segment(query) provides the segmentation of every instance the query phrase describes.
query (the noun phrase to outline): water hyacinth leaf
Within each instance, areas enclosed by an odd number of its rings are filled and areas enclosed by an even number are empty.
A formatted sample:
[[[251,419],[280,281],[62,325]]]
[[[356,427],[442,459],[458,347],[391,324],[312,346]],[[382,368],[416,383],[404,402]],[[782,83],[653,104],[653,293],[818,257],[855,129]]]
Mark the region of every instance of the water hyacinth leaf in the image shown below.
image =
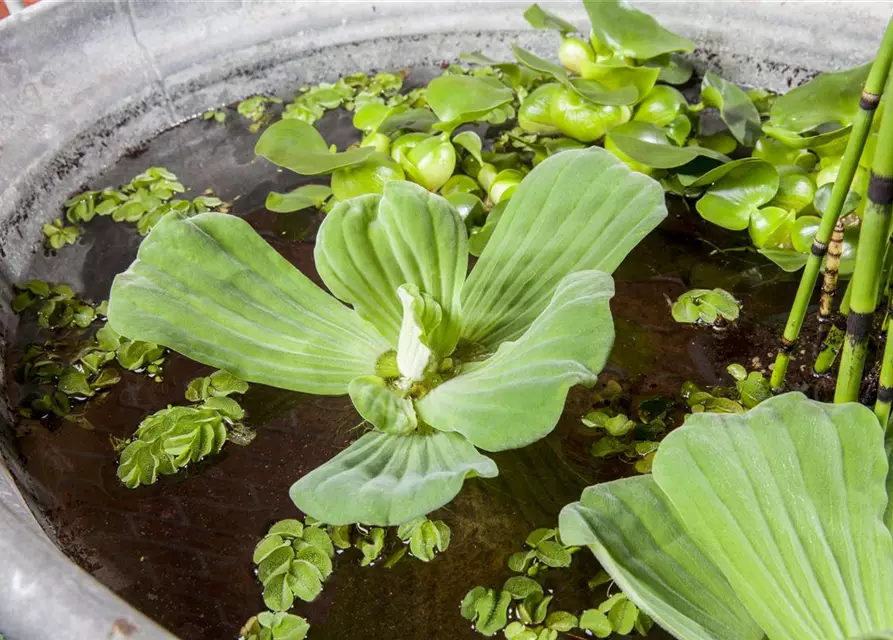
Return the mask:
[[[631,249],[667,216],[662,187],[648,177],[634,173],[607,151],[593,149],[564,151],[538,164],[516,190],[462,291],[463,337],[494,350],[502,342],[519,338],[549,303],[558,284],[570,272],[595,269],[611,273]]]
[[[744,146],[753,147],[760,135],[760,115],[745,91],[733,83],[727,81],[711,71],[707,71],[703,78],[701,90],[701,98],[704,104],[719,109],[720,116],[736,139]]]
[[[653,17],[632,7],[625,0],[584,0],[584,6],[590,18],[593,39],[600,45],[610,48],[616,55],[641,60],[651,59],[664,54],[676,52],[689,53],[695,49],[694,43],[661,27]]]
[[[643,66],[635,66],[624,64],[615,60],[605,62],[585,61],[581,64],[580,73],[584,79],[597,81],[606,88],[612,90],[618,90],[624,87],[633,86],[637,92],[637,100],[646,97],[654,88],[660,72],[658,68]]]
[[[782,245],[788,244],[790,238],[795,215],[792,210],[774,206],[767,206],[757,209],[752,213],[748,229],[750,237],[757,248],[771,247],[786,248]]]
[[[858,104],[862,89],[870,70],[871,62],[857,67],[841,71],[821,73],[811,80],[776,99],[770,110],[768,125],[785,129],[794,133],[802,133],[828,123],[836,123],[844,127],[853,123],[859,110]]]
[[[533,4],[523,13],[524,17],[531,26],[537,29],[555,30],[563,35],[579,31],[575,26],[553,13],[543,9],[537,4]]]
[[[788,273],[792,273],[797,271],[804,267],[808,260],[808,255],[792,249],[766,248],[761,248],[759,253],[770,260],[784,271]]]
[[[540,135],[555,135],[561,132],[552,120],[551,109],[552,100],[556,93],[564,89],[560,83],[547,83],[539,87],[526,96],[520,106],[518,113],[518,124],[524,132]]]
[[[633,86],[629,86],[615,90],[608,89],[595,80],[589,80],[582,78],[571,78],[564,67],[544,59],[513,44],[512,49],[516,59],[523,65],[528,68],[551,77],[569,89],[574,91],[587,100],[599,105],[633,105],[639,97],[638,92]]]
[[[341,201],[363,195],[376,194],[381,194],[386,183],[396,180],[402,180],[406,177],[403,168],[390,157],[380,152],[376,151],[361,162],[347,167],[340,168],[333,172],[331,179],[331,189],[335,199]]]
[[[357,164],[374,152],[374,148],[368,147],[355,148],[341,153],[331,153],[324,139],[312,125],[297,119],[285,119],[274,123],[263,132],[255,147],[255,153],[278,165],[301,175],[322,175],[330,173],[340,168]]]
[[[560,133],[583,142],[593,142],[600,139],[613,128],[629,120],[631,114],[629,108],[624,106],[600,105],[595,104],[583,98],[576,92],[562,88],[555,92],[549,106],[549,116],[551,121],[558,129]]]
[[[482,146],[482,142],[478,134],[472,131],[463,131],[453,137],[452,141],[454,145],[458,145],[468,151],[471,156],[481,164],[485,163],[481,156]]]
[[[663,441],[654,463],[653,477],[700,548],[714,561],[747,609],[770,638],[850,637],[893,626],[893,539],[882,518],[887,501],[885,486],[887,470],[883,430],[871,411],[859,404],[829,405],[810,400],[798,393],[789,393],[769,399],[748,412],[739,415],[695,414]]]
[[[801,135],[780,127],[764,124],[762,130],[766,135],[783,143],[785,147],[795,150],[812,149],[823,146],[842,138],[848,135],[852,127],[849,125],[838,127],[826,132],[809,135]]]
[[[418,108],[389,114],[379,125],[377,131],[386,135],[390,135],[399,130],[407,130],[421,132],[428,131],[438,120],[437,116],[429,109]]]
[[[688,104],[682,93],[672,87],[661,85],[653,88],[637,106],[633,119],[637,121],[653,123],[659,127],[666,127],[677,117],[687,111]]]
[[[282,213],[290,213],[313,207],[320,207],[331,194],[332,190],[328,186],[318,185],[305,185],[287,193],[270,192],[267,197],[265,207],[271,211]]]
[[[645,62],[645,66],[657,66],[659,69],[658,81],[672,85],[683,85],[689,81],[693,73],[693,65],[688,59],[681,55],[676,53],[670,54],[663,54]]]
[[[461,374],[437,387],[415,404],[422,420],[443,430],[460,432],[475,446],[491,451],[521,447],[538,440],[553,429],[562,411],[568,389],[575,384],[593,384],[605,363],[613,342],[613,328],[609,307],[614,285],[609,275],[597,271],[579,271],[566,276],[558,286],[549,305],[518,340],[501,345],[495,354],[484,362],[465,366]]]
[[[695,640],[760,640],[763,634],[717,567],[698,547],[679,522],[670,502],[650,476],[639,476],[587,487],[580,501],[562,508],[559,520],[562,539],[568,544],[587,545],[611,577],[637,606],[675,636]]]
[[[828,204],[833,187],[833,183],[826,183],[816,189],[813,202],[814,207],[820,214],[824,214]],[[854,190],[850,189],[841,208],[840,216],[844,216],[855,211],[860,204],[862,199],[861,195]]]
[[[458,341],[460,293],[467,268],[467,233],[461,217],[446,200],[408,182],[396,181],[385,184],[383,196],[365,196],[339,204],[328,214],[320,227],[314,253],[317,269],[323,281],[335,296],[353,305],[359,315],[372,323],[393,347],[397,345],[403,318],[403,306],[397,291],[403,284],[413,284],[436,301],[442,308],[442,320],[430,339],[447,356]]]
[[[355,407],[362,417],[380,430],[389,433],[397,435],[408,433],[416,429],[418,425],[416,414],[410,399],[401,397],[392,389],[388,387],[385,381],[375,376],[362,376],[353,380],[348,387],[348,392]]]
[[[795,213],[799,213],[815,200],[816,192],[816,187],[807,171],[800,167],[793,165],[785,165],[777,167],[779,178],[779,187],[777,193],[769,204],[791,210]]]
[[[753,213],[761,206],[769,202],[775,195],[778,189],[779,179],[777,170],[772,165],[758,161],[737,166],[729,171],[710,186],[705,193],[696,203],[696,209],[703,218],[726,229],[741,230],[748,228]]]
[[[474,121],[512,100],[513,94],[510,88],[493,78],[473,76],[445,75],[431,80],[424,93],[426,101],[442,123],[458,123]]]
[[[208,213],[186,219],[167,215],[140,245],[136,261],[114,280],[109,306],[109,325],[122,335],[167,346],[197,361],[232,372],[241,379],[304,392],[328,395],[344,394],[351,379],[371,372],[378,357],[389,348],[385,340],[355,313],[321,290],[274,250],[244,220],[228,215]]]
[[[454,433],[416,431],[404,436],[375,432],[368,433],[323,465],[303,477],[291,487],[290,496],[301,511],[327,523],[338,525],[359,522],[381,526],[395,526],[431,512],[453,499],[467,477],[496,477],[496,463],[481,454],[463,437]],[[352,496],[350,501],[345,500],[343,496]]]
[[[607,138],[616,148],[637,162],[649,167],[664,169],[677,168],[701,157],[723,162],[730,162],[729,157],[704,147],[692,146],[678,147],[671,144],[663,130],[652,123],[634,120],[617,126],[608,133]]]

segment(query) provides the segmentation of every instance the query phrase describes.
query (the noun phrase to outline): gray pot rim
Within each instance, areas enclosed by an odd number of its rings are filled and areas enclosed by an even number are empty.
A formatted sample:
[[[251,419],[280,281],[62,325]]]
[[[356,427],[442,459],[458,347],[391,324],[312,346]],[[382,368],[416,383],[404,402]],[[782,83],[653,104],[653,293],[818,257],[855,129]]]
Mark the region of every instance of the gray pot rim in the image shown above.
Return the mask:
[[[479,49],[495,58],[510,59],[509,43],[515,41],[541,55],[554,57],[556,36],[531,30],[521,16],[528,2],[289,2],[248,1],[194,2],[124,0],[91,2],[45,0],[0,22],[0,184],[0,358],[16,330],[16,320],[9,308],[13,283],[24,279],[41,244],[41,224],[58,217],[63,200],[131,149],[137,148],[165,129],[205,110],[259,93],[268,93],[371,68],[387,70],[454,60],[460,51]],[[710,68],[737,82],[784,91],[819,71],[853,66],[872,58],[893,4],[868,2],[808,4],[797,2],[635,2],[668,28],[692,38],[699,45],[694,57],[698,70]],[[65,556],[54,543],[53,529],[33,501],[33,488],[17,454],[11,428],[13,415],[4,391],[0,405],[0,629],[10,640],[89,639],[169,639],[175,637],[121,600]],[[588,24],[578,3],[555,2],[549,6],[577,24]]]

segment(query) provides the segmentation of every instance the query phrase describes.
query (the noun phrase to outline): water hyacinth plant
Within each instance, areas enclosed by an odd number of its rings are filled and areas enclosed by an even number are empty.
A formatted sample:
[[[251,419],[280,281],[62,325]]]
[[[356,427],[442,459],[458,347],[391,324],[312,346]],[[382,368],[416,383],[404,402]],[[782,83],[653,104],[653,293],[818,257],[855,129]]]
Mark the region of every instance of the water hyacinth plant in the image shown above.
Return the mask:
[[[496,464],[479,452],[523,447],[553,430],[571,385],[594,383],[614,343],[609,301],[614,291],[610,274],[634,246],[667,215],[661,188],[650,178],[633,172],[603,149],[568,151],[542,162],[519,186],[469,277],[466,226],[453,205],[417,185],[402,181],[386,182],[382,195],[365,195],[337,204],[322,223],[315,247],[316,266],[330,296],[281,257],[242,219],[222,214],[165,217],[141,245],[136,262],[114,281],[109,306],[109,323],[124,336],[150,340],[250,381],[323,396],[349,394],[358,412],[373,428],[333,459],[300,479],[292,488],[291,497],[303,512],[325,523],[401,524],[438,508],[455,497],[466,477],[497,475]]]

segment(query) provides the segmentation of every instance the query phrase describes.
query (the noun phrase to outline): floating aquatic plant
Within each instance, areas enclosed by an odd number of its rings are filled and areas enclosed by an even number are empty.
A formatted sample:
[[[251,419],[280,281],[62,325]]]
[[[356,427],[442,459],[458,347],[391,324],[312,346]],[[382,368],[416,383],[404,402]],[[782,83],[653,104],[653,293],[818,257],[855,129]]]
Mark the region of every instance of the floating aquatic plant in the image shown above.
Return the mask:
[[[687,639],[832,638],[881,637],[893,627],[893,540],[887,498],[888,468],[883,429],[870,410],[857,404],[828,405],[791,393],[771,398],[743,415],[696,414],[661,443],[651,475],[615,481],[587,488],[580,502],[565,507],[560,518],[561,538],[570,544],[588,545],[603,566],[632,601],[674,636]]]
[[[565,152],[540,164],[522,183],[467,281],[467,229],[455,209],[448,202],[408,182],[388,182],[382,196],[363,196],[336,206],[320,228],[315,253],[318,271],[331,292],[353,309],[325,293],[274,251],[242,219],[217,214],[164,218],[141,246],[135,263],[115,280],[109,307],[110,324],[125,335],[147,338],[248,380],[309,393],[351,396],[358,412],[375,428],[330,461],[299,480],[291,490],[292,499],[306,513],[326,523],[399,524],[427,513],[453,499],[466,476],[495,476],[496,465],[476,449],[495,451],[527,445],[551,432],[561,412],[568,388],[576,383],[591,384],[606,360],[613,338],[608,302],[614,290],[608,273],[666,214],[660,189],[650,178],[634,174],[604,150]]]

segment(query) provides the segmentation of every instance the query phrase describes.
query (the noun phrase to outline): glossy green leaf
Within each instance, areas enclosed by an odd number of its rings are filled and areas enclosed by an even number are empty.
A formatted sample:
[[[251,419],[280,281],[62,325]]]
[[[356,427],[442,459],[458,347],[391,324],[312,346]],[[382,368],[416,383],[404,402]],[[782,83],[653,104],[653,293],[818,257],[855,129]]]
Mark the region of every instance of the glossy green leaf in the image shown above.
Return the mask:
[[[804,267],[808,259],[808,255],[792,249],[764,248],[759,250],[759,253],[769,259],[784,271],[790,273],[795,272]]]
[[[758,248],[771,247],[784,248],[789,241],[795,217],[794,211],[775,206],[767,206],[757,209],[752,213],[748,230],[754,245]]]
[[[380,430],[389,433],[397,435],[408,433],[416,429],[418,425],[416,414],[411,400],[400,396],[394,389],[388,387],[385,381],[375,376],[364,376],[353,379],[348,387],[348,392],[355,407],[362,417]]]
[[[326,217],[319,230],[314,254],[318,271],[323,281],[332,293],[353,306],[359,315],[372,323],[393,346],[397,344],[403,317],[403,308],[397,289],[404,284],[414,284],[440,304],[443,317],[432,338],[432,344],[439,345],[443,355],[449,355],[459,336],[460,292],[467,268],[467,234],[464,223],[456,211],[446,200],[408,182],[397,181],[385,184],[383,196],[366,196],[338,204]]]
[[[779,176],[779,187],[777,193],[769,204],[791,210],[795,213],[799,213],[813,202],[816,195],[816,187],[807,171],[803,168],[792,165],[784,165],[777,168]]]
[[[482,142],[478,134],[472,131],[464,131],[455,135],[452,140],[453,144],[461,147],[468,151],[471,156],[481,164],[485,163],[481,156],[482,146]]]
[[[168,346],[194,360],[232,372],[242,379],[294,390],[320,394],[344,394],[351,379],[372,372],[377,358],[389,348],[387,342],[357,315],[316,286],[273,249],[241,218],[210,212],[186,219],[167,215],[141,244],[136,261],[114,280],[109,306],[109,323],[119,334]]]
[[[340,168],[357,164],[374,152],[374,148],[368,147],[355,148],[341,153],[331,153],[324,139],[312,125],[297,119],[286,119],[275,123],[265,130],[256,144],[255,153],[266,158],[275,164],[293,171],[301,175],[321,175],[330,173]]]
[[[589,16],[592,28],[592,38],[600,45],[610,48],[616,55],[641,60],[651,59],[666,53],[679,52],[692,52],[695,47],[694,43],[661,27],[653,17],[632,7],[623,0],[584,0],[584,6]]]
[[[701,90],[701,98],[705,105],[719,108],[720,116],[736,139],[744,146],[753,147],[761,134],[759,114],[746,92],[733,83],[727,81],[711,71],[707,71],[703,78]]]
[[[857,67],[841,71],[822,73],[806,83],[779,97],[774,103],[770,111],[769,125],[783,128],[795,133],[802,133],[828,123],[836,123],[843,126],[852,124],[858,112],[859,98],[872,64],[868,63]]]
[[[454,172],[456,161],[456,153],[455,148],[446,134],[429,137],[408,148],[400,162],[406,172],[412,180],[430,191],[437,191],[447,182]]]
[[[613,343],[613,330],[609,306],[614,287],[609,275],[597,271],[582,271],[569,274],[559,284],[549,305],[518,340],[502,344],[492,357],[481,363],[466,365],[460,375],[435,388],[416,404],[421,419],[441,430],[459,432],[475,445],[489,451],[520,447],[538,440],[553,429],[562,411],[568,389],[575,384],[593,384],[606,361]]]
[[[512,100],[513,92],[501,82],[492,78],[474,76],[444,75],[430,81],[424,93],[427,102],[441,122],[453,122],[458,123],[474,121]]]
[[[589,631],[598,638],[606,638],[610,636],[613,630],[610,622],[605,614],[595,609],[590,609],[583,611],[579,621],[579,627],[584,630]]]
[[[406,130],[422,132],[427,131],[438,121],[437,117],[430,109],[418,108],[389,114],[379,125],[377,131],[386,135],[390,135],[400,130]]]
[[[533,4],[523,13],[524,17],[531,26],[537,29],[542,29],[555,30],[563,34],[571,33],[579,31],[576,27],[555,14],[543,9],[537,4]]]
[[[610,274],[634,246],[666,216],[663,190],[650,178],[632,172],[608,152],[594,148],[585,150],[569,150],[548,158],[528,174],[509,202],[487,245],[462,290],[463,337],[492,349],[505,341],[518,339],[546,307],[560,281],[571,272],[596,269]]]
[[[359,196],[383,193],[384,185],[391,181],[404,180],[406,176],[402,167],[390,157],[380,152],[375,151],[361,162],[347,167],[343,167],[333,172],[331,178],[331,188],[335,199],[342,201]]]
[[[555,127],[563,134],[582,142],[593,142],[600,139],[613,128],[628,121],[631,115],[630,108],[623,106],[597,105],[592,103],[571,90],[563,88],[553,93],[550,105],[549,118]]]
[[[672,87],[661,85],[653,88],[637,106],[633,119],[637,121],[652,123],[659,127],[666,127],[679,115],[686,113],[689,105],[682,93]]]
[[[551,114],[552,99],[557,92],[564,90],[561,84],[552,82],[542,85],[526,96],[520,106],[518,113],[518,124],[523,131],[538,135],[555,135],[560,133],[559,129],[553,122]]]
[[[625,87],[634,86],[637,92],[637,100],[647,96],[653,89],[660,73],[659,69],[653,67],[628,65],[616,60],[608,61],[583,61],[580,67],[580,73],[584,79],[598,81],[601,85],[611,90],[619,90]]]
[[[301,511],[324,522],[335,524],[363,523],[382,526],[394,526],[430,512],[449,502],[459,491],[466,477],[493,477],[498,474],[495,463],[477,452],[473,446],[459,434],[434,431],[427,433],[416,432],[403,436],[374,432],[368,433],[326,463],[303,477],[291,487],[290,496]]]
[[[722,162],[728,162],[729,158],[708,148],[695,146],[678,147],[671,144],[663,130],[652,123],[634,120],[616,127],[609,132],[606,141],[634,160],[646,166],[663,169],[676,168],[702,157]]]
[[[633,602],[675,636],[695,640],[758,640],[764,636],[715,564],[701,551],[679,522],[669,501],[650,476],[640,476],[597,485],[586,489],[580,502],[565,507],[559,516],[562,539],[569,544],[588,545],[600,563]]]
[[[633,105],[639,97],[638,92],[633,86],[628,86],[621,89],[613,90],[608,89],[599,82],[582,78],[571,78],[566,69],[560,65],[544,59],[513,44],[512,50],[517,60],[528,68],[551,77],[567,88],[574,91],[587,100],[599,105]]]
[[[758,207],[767,203],[774,197],[778,189],[779,179],[777,170],[770,164],[758,161],[751,163],[737,165],[713,183],[696,203],[697,210],[704,219],[727,229],[740,230],[748,228],[751,217]]]
[[[893,539],[882,518],[887,502],[885,487],[887,468],[883,430],[870,410],[858,404],[830,405],[812,401],[795,392],[769,399],[743,415],[695,414],[663,441],[654,463],[653,477],[700,548],[714,561],[755,620],[771,638],[850,638],[860,634],[893,627]]]
[[[663,54],[645,62],[646,66],[657,66],[660,70],[658,81],[672,85],[682,85],[687,83],[690,79],[693,73],[693,66],[690,60],[676,52],[671,54]]]
[[[329,187],[321,185],[305,185],[286,193],[269,192],[264,206],[271,211],[282,213],[288,213],[302,210],[313,207],[320,207],[333,191]]]
[[[848,135],[851,129],[851,125],[843,126],[826,132],[809,135],[801,135],[790,131],[781,127],[773,126],[767,123],[761,128],[766,135],[779,141],[786,147],[793,150],[812,149],[823,146],[840,139]]]

